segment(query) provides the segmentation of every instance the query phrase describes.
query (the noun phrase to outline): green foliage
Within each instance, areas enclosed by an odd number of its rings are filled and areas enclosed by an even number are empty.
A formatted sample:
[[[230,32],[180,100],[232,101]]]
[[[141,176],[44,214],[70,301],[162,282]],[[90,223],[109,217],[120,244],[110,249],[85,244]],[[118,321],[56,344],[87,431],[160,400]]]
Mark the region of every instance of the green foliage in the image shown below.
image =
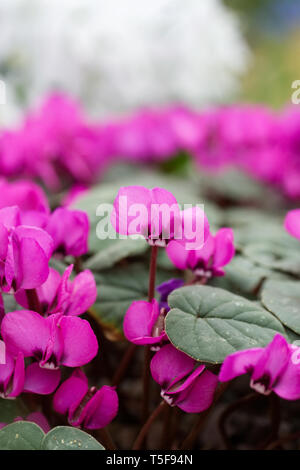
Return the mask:
[[[166,333],[174,346],[199,361],[211,363],[221,363],[227,355],[239,350],[264,346],[269,343],[277,332],[285,334],[283,326],[273,315],[256,304],[222,289],[209,286],[188,286],[176,290],[170,294],[168,301],[171,309],[166,318]]]
[[[104,450],[103,446],[90,435],[76,428],[65,426],[60,426],[53,429],[45,435],[41,428],[37,425],[33,423],[24,421],[19,421],[8,425],[0,430],[0,450]]]

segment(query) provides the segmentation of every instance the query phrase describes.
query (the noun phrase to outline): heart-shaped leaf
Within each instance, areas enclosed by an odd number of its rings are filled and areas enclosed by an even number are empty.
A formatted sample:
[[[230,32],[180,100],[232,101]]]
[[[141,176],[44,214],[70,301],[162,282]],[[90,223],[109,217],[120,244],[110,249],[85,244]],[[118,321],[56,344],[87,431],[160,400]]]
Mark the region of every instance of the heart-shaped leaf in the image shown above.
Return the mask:
[[[278,317],[282,323],[295,332],[295,333],[300,334],[300,283],[296,281],[275,281],[271,280],[265,283],[261,296],[261,299],[264,306]]]
[[[47,434],[42,441],[41,446],[41,450],[105,450],[103,446],[95,439],[87,433],[75,428],[67,426],[60,426],[53,429],[49,432]]]
[[[24,421],[20,421],[13,423],[6,426],[0,430],[0,450],[38,450],[41,448],[41,444],[44,437],[44,434],[40,427],[33,423]]]
[[[284,329],[280,322],[269,312],[250,301],[222,289],[208,286],[186,286],[171,293],[168,299],[170,310],[166,318],[166,333],[174,346],[199,361],[211,363],[221,363],[227,355],[239,350],[264,346],[269,343],[277,332],[284,334]]]

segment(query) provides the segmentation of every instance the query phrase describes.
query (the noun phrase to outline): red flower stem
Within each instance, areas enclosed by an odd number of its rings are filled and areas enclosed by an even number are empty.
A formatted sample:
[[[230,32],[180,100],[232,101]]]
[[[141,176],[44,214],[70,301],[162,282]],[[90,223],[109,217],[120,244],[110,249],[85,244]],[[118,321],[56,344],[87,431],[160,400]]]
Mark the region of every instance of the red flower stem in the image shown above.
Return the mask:
[[[269,444],[278,439],[278,437],[281,421],[280,399],[274,392],[270,395],[269,399],[270,407],[271,428],[269,436],[259,445],[257,446],[257,450],[264,450]]]
[[[220,387],[216,390],[213,403],[210,408],[200,413],[198,418],[196,422],[192,428],[190,432],[184,440],[180,447],[180,450],[192,450],[202,428],[205,424],[208,417],[219,399],[228,387],[229,383],[224,383],[219,386]]]
[[[36,290],[37,289],[27,289],[25,290],[28,304],[30,310],[34,311],[41,314],[42,313],[41,308],[41,307],[38,296]]]
[[[97,436],[100,442],[105,448],[107,450],[117,450],[117,448],[107,428],[103,428],[98,430],[97,431]]]
[[[149,413],[150,379],[150,365],[151,355],[149,346],[145,346],[144,351],[144,358],[143,381],[143,398],[142,417],[144,423],[148,417]],[[153,245],[151,249],[151,254],[149,275],[148,294],[148,301],[151,302],[154,298],[155,294],[155,290],[156,268],[157,262],[158,246]]]
[[[134,344],[130,344],[127,349],[121,361],[119,366],[114,375],[112,381],[112,385],[114,386],[118,386],[122,380],[127,370],[133,356],[138,346]]]
[[[288,435],[283,436],[277,440],[271,443],[265,450],[273,450],[279,448],[282,450],[282,444],[286,443],[291,441],[300,439],[300,433],[299,431]]]
[[[82,259],[80,256],[78,257],[74,257],[74,270],[76,274],[78,274],[83,270]]]
[[[262,397],[263,396],[255,392],[247,395],[239,399],[230,405],[224,410],[219,419],[219,429],[222,439],[227,450],[233,450],[233,447],[227,433],[226,424],[228,419],[235,410],[244,405],[248,405],[249,403]]]
[[[132,451],[133,450],[140,450],[141,446],[142,446],[146,436],[152,424],[155,420],[168,405],[164,400],[162,400],[157,407],[150,416],[140,431],[133,445]]]
[[[148,297],[148,301],[150,302],[154,299],[155,293],[155,289],[156,269],[157,262],[158,246],[153,245],[151,251],[151,256],[150,265],[149,278]]]
[[[172,428],[172,420],[174,408],[170,407],[165,408],[164,416],[163,421],[163,425],[161,433],[161,447],[159,447],[163,450],[167,450],[168,448],[169,439],[170,435],[170,431]]]

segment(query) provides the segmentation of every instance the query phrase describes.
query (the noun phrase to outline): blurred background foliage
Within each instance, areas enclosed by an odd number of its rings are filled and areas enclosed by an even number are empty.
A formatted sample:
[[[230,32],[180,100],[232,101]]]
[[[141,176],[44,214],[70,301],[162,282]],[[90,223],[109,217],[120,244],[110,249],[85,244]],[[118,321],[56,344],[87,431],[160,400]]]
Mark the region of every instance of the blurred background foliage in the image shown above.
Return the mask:
[[[253,55],[250,67],[243,79],[243,84],[240,96],[240,101],[244,102],[265,104],[274,108],[278,109],[290,102],[292,82],[300,78],[300,60],[299,56],[300,36],[300,0],[224,0],[224,3],[238,13],[242,22],[243,28]]]

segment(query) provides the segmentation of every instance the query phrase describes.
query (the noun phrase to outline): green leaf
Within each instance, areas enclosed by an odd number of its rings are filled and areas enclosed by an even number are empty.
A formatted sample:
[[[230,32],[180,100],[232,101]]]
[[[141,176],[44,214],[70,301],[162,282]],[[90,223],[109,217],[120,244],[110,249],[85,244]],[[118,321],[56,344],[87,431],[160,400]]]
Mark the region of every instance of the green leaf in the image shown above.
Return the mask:
[[[6,426],[0,430],[0,450],[40,450],[44,434],[40,427],[33,423],[23,421],[19,421]]]
[[[274,280],[266,282],[262,291],[261,298],[263,305],[270,311],[279,318],[281,322],[296,333],[300,335],[300,281],[272,281]]]
[[[90,435],[86,433],[81,430],[71,427],[67,426],[60,426],[51,430],[44,438],[41,444],[41,449],[44,450],[105,450],[103,446],[95,439]]]
[[[268,198],[272,201],[276,195],[264,185],[246,175],[245,173],[235,170],[230,170],[219,173],[202,172],[199,177],[202,185],[206,190],[208,194],[212,194],[222,198],[228,199],[231,201],[240,203],[257,202],[261,205],[262,201],[266,203],[266,193],[268,194]]]
[[[98,297],[92,309],[95,317],[105,326],[117,331],[122,332],[122,325],[124,316],[131,303],[135,300],[146,300],[148,291],[148,281],[149,271],[148,267],[141,264],[134,264],[123,267],[117,267],[95,274],[98,292]],[[171,277],[170,272],[159,271],[157,274],[157,285],[163,282]]]
[[[142,254],[148,250],[148,246],[147,242],[143,239],[135,240],[129,238],[127,239],[107,239],[101,241],[101,249],[95,255],[91,257],[85,262],[84,267],[86,269],[97,270],[101,270],[109,268],[113,266],[122,259]]]
[[[174,346],[199,361],[211,363],[221,363],[227,355],[239,350],[264,346],[269,343],[277,332],[284,334],[284,329],[280,322],[270,313],[252,302],[222,289],[208,286],[186,286],[171,293],[168,299],[170,310],[166,318],[166,333]]]
[[[235,293],[253,297],[265,279],[288,279],[287,275],[256,264],[252,260],[242,256],[236,255],[230,263],[225,269],[226,272],[225,276],[217,277],[212,280],[212,285],[216,287],[220,287]]]
[[[295,249],[282,240],[280,241],[272,241],[261,243],[253,243],[248,245],[244,248],[243,253],[257,264],[280,271],[296,275],[300,275],[300,246]]]

